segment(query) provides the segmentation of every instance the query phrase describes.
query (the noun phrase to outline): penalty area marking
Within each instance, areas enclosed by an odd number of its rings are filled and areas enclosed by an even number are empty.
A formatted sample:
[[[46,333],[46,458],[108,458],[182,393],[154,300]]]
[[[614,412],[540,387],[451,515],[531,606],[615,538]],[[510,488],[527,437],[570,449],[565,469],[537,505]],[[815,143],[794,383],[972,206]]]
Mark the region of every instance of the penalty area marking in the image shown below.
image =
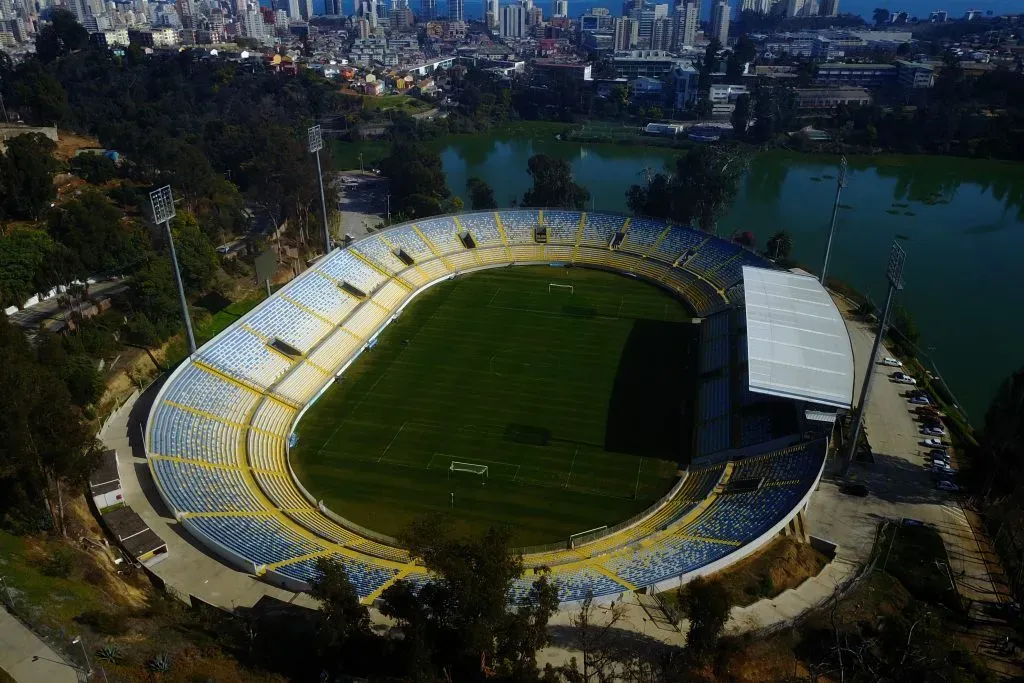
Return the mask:
[[[566,480],[562,487],[563,488],[569,487],[568,486],[571,478],[576,457],[578,454],[579,448],[578,444],[575,449],[573,457],[571,463],[569,472],[568,472]]]
[[[633,497],[634,501],[637,498],[638,492],[640,475],[645,456],[641,456],[637,471],[635,487]]]

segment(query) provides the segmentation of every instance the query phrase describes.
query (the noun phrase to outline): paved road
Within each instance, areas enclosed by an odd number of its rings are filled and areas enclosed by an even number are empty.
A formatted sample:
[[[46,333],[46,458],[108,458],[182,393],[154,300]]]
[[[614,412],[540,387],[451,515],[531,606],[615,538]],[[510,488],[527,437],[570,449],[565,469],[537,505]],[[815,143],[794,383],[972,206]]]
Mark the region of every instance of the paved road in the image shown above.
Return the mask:
[[[5,610],[0,607],[0,670],[4,671],[19,683],[77,683],[80,679],[75,669],[56,653],[50,647]]]
[[[18,311],[9,316],[9,320],[23,329],[35,330],[45,321],[50,319],[57,320],[63,318],[63,314],[58,303],[59,297],[53,297],[35,305]],[[96,283],[89,286],[89,295],[96,297],[112,296],[124,290],[129,286],[126,280],[115,280]]]

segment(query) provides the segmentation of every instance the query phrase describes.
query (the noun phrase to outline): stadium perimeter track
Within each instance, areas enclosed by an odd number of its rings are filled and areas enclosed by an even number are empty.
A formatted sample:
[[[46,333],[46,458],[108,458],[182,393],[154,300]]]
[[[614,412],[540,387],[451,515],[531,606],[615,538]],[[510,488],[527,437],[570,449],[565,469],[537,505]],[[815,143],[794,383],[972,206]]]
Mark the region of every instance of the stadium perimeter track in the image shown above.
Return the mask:
[[[647,279],[678,294],[704,316],[730,309],[742,295],[739,276],[726,276],[744,265],[769,266],[759,256],[706,234],[654,221],[579,212],[523,210],[439,218],[396,226],[329,255],[204,347],[172,374],[156,399],[147,432],[147,452],[160,495],[179,521],[221,559],[251,574],[290,589],[308,588],[308,574],[281,571],[321,556],[335,556],[366,579],[359,596],[369,602],[396,579],[427,580],[422,570],[402,551],[367,531],[340,524],[305,494],[288,469],[284,443],[306,406],[360,353],[418,292],[446,278],[476,269],[526,263],[561,263],[602,268]],[[608,570],[607,561],[656,547],[713,505],[733,470],[733,462],[723,464],[705,497],[688,507],[670,495],[626,527],[578,548],[526,556],[528,566],[549,565],[569,587],[568,602],[590,588],[602,600],[647,585],[663,588],[724,567],[757,549],[784,528],[805,507],[819,479],[824,458],[823,450],[814,474],[802,483],[794,504],[758,528],[759,533],[689,571],[637,586]],[[300,290],[319,278],[354,299],[343,312],[311,309]],[[245,396],[248,423],[167,398],[209,397],[214,385],[224,390],[218,406],[226,409]],[[288,308],[292,321],[318,328],[316,342],[293,338],[271,317],[273,308]],[[327,371],[312,359],[326,340],[352,337],[357,341],[318,356],[335,359]],[[182,503],[182,489],[209,493],[196,509]],[[674,500],[678,514],[664,527],[651,522]],[[168,432],[176,434],[181,456],[155,450],[154,444],[167,445]],[[200,520],[250,520],[247,526],[222,529]],[[172,463],[195,477],[175,480],[159,462]],[[263,357],[280,356],[260,366],[250,349],[258,347]],[[250,353],[239,353],[238,337],[249,337]],[[363,315],[354,331],[351,323],[363,312],[380,309],[378,315]],[[264,348],[291,339],[285,350]],[[266,561],[266,548],[279,555],[278,561]],[[684,477],[672,491],[677,495],[686,482]],[[205,385],[187,382],[201,376]]]

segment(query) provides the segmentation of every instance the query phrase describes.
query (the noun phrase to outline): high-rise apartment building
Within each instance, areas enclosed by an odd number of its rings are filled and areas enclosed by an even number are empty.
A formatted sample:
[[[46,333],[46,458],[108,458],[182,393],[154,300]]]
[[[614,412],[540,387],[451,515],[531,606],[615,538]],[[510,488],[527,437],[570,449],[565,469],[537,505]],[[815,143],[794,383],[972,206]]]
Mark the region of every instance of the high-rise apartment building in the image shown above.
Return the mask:
[[[553,17],[568,17],[568,0],[555,0],[553,8]]]
[[[723,46],[727,44],[731,11],[729,0],[714,0],[711,10],[710,25],[710,38],[718,40]]]
[[[677,50],[683,47],[695,46],[698,27],[701,8],[699,0],[686,0],[683,4],[678,6],[674,18],[674,27],[672,49]]]
[[[500,36],[504,38],[521,38],[527,36],[527,9],[522,5],[506,5],[500,9],[499,30]]]
[[[672,49],[673,39],[673,27],[674,23],[672,17],[663,17],[655,20],[653,27],[651,41],[651,49],[656,50],[668,50]]]
[[[819,16],[834,17],[838,16],[839,10],[839,0],[821,0],[819,10]]]
[[[500,23],[500,5],[499,0],[485,0],[485,16],[488,28],[493,30],[498,28]]]
[[[637,45],[639,34],[639,26],[637,22],[628,17],[616,17],[614,25],[614,32],[613,49],[618,52],[630,50]]]
[[[452,22],[465,22],[464,5],[464,0],[449,0],[448,7],[448,19]]]
[[[436,4],[436,0],[421,0],[420,7],[420,18],[425,21],[430,21],[437,18]]]
[[[650,48],[655,21],[660,18],[666,18],[668,15],[668,4],[658,4],[660,5],[648,6],[640,10],[634,10],[631,17],[638,22],[638,33],[637,46],[644,49]]]

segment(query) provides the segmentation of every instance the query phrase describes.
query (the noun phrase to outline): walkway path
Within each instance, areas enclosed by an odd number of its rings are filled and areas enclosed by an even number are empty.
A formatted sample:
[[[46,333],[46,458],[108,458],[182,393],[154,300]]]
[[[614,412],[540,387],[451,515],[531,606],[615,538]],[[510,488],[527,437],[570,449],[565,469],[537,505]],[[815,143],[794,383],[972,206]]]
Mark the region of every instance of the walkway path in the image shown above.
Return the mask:
[[[79,677],[76,669],[55,652],[43,641],[0,606],[0,669],[7,673],[18,683],[78,683]]]

